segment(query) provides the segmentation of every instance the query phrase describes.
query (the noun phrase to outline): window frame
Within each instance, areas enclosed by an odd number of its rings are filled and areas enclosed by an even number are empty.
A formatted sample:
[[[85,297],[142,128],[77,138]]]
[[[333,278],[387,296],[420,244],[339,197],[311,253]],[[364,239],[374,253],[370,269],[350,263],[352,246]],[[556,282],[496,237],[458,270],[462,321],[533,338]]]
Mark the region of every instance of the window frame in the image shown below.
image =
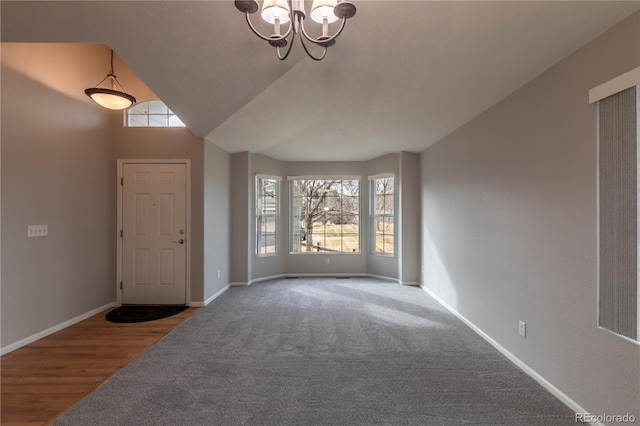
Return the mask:
[[[312,175],[308,176],[287,176],[289,187],[288,193],[289,199],[289,255],[295,255],[359,255],[363,253],[362,244],[363,231],[362,224],[362,176],[356,175]],[[357,200],[358,211],[356,216],[358,225],[357,230],[358,247],[357,251],[327,251],[323,250],[319,251],[315,250],[307,251],[294,251],[295,243],[296,231],[294,227],[297,222],[294,210],[294,200],[295,182],[303,180],[319,180],[352,181],[356,181],[358,185]],[[341,230],[340,239],[343,243],[345,234]]]
[[[378,256],[389,257],[395,257],[396,235],[396,190],[396,179],[393,173],[372,175],[368,177],[369,187],[369,213],[370,222],[369,226],[370,240],[370,254]],[[389,178],[393,179],[392,190],[394,191],[390,194],[382,194],[385,195],[393,195],[393,211],[391,214],[387,213],[376,213],[376,203],[377,199],[376,186],[376,181],[382,179],[389,179]],[[377,251],[376,237],[377,235],[376,229],[377,217],[392,218],[393,226],[393,241],[392,245],[393,251],[389,252],[383,251]]]
[[[256,227],[255,238],[255,253],[257,257],[267,257],[278,256],[280,249],[279,239],[280,211],[280,206],[281,182],[282,178],[278,176],[260,174],[256,174],[255,179],[255,220]],[[262,182],[265,180],[271,180],[275,181],[275,210],[273,214],[266,215],[260,211],[262,205],[261,201],[262,189]],[[273,233],[274,243],[274,252],[263,252],[262,248],[269,246],[262,246],[263,237],[262,228],[262,220],[266,217],[274,217],[274,229]]]

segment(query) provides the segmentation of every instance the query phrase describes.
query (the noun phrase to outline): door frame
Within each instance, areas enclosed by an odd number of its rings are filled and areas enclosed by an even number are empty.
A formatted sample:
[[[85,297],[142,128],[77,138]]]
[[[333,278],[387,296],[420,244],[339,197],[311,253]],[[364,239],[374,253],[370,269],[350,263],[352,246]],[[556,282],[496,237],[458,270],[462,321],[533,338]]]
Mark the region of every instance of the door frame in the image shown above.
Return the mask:
[[[185,302],[186,306],[190,306],[190,281],[191,259],[191,163],[191,159],[117,159],[117,227],[116,231],[117,247],[117,260],[116,289],[116,306],[122,306],[122,292],[121,285],[123,273],[122,269],[123,259],[123,240],[120,233],[123,225],[123,187],[121,184],[124,173],[124,166],[127,164],[186,164],[186,230],[185,237],[188,243],[185,248],[186,250],[185,269]]]

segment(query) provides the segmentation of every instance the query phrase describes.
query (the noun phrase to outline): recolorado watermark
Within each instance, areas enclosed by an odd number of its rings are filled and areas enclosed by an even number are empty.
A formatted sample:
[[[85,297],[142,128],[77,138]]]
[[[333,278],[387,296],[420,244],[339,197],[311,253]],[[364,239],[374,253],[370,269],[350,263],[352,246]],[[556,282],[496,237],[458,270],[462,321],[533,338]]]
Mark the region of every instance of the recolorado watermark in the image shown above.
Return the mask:
[[[633,415],[628,413],[624,414],[602,414],[580,413],[575,413],[575,422],[598,423],[636,423],[636,417]]]

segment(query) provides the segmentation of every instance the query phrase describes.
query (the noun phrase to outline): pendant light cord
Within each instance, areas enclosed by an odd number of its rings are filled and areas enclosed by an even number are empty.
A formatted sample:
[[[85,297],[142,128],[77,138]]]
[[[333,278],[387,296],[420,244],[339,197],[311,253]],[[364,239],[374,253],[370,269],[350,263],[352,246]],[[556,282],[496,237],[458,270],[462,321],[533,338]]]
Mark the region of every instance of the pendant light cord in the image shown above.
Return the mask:
[[[113,49],[111,49],[110,64],[111,68],[109,73],[105,79],[103,81],[107,78],[111,77],[112,88],[115,90],[120,90],[120,91],[125,92],[127,92],[126,91],[119,81],[117,79],[114,73],[114,67],[113,63],[114,53]],[[117,86],[119,86],[119,89],[118,88]]]
[[[111,67],[109,75],[114,75],[113,57],[114,54],[113,49],[111,49],[110,64]]]

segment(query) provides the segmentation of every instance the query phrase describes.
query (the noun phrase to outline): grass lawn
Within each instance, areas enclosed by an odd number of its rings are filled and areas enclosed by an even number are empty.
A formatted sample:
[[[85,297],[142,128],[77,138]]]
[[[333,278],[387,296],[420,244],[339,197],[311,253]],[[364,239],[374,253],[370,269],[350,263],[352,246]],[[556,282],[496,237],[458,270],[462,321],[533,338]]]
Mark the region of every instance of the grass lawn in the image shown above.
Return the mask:
[[[357,224],[346,224],[342,225],[328,224],[326,226],[322,224],[317,224],[313,229],[313,245],[315,246],[319,243],[321,247],[342,252],[360,252],[360,238],[359,229]],[[393,253],[394,249],[393,226],[387,226],[384,235],[381,233],[377,233],[376,238],[376,253]],[[317,252],[317,249],[312,250]]]

